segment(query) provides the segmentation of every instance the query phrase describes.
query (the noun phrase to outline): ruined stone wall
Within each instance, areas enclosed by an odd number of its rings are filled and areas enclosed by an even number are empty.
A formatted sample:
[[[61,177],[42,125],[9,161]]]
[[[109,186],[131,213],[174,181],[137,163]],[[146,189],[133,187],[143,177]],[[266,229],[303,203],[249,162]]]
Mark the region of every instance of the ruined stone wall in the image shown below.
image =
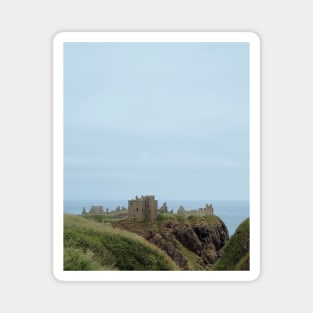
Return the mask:
[[[129,219],[134,220],[144,221],[145,219],[145,201],[141,200],[131,200],[129,201],[128,202],[128,215]]]
[[[207,216],[208,215],[213,215],[214,213],[214,209],[211,203],[209,206],[207,203],[204,209],[204,210]]]
[[[156,219],[158,212],[158,201],[156,200],[149,200],[151,201],[146,201],[146,215],[145,219],[148,220],[152,221]]]
[[[187,217],[191,215],[200,216],[214,215],[214,209],[212,204],[208,205],[207,203],[205,207],[206,208],[200,208],[197,210],[191,210],[185,211],[184,216]]]
[[[104,214],[103,206],[91,206],[91,209],[89,210],[89,214]]]
[[[158,205],[158,201],[151,198],[143,199],[142,197],[141,199],[137,199],[129,200],[128,203],[128,218],[131,220],[146,221],[150,221],[155,219],[157,215]]]

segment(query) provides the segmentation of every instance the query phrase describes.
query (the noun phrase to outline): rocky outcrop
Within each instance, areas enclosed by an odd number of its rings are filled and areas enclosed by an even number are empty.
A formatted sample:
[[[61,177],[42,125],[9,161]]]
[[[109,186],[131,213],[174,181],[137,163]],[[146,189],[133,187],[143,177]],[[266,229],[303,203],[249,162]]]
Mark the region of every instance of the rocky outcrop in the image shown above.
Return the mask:
[[[212,264],[216,262],[220,255],[220,251],[224,245],[225,245],[229,238],[228,230],[222,220],[221,223],[217,223],[212,225],[209,225],[203,222],[193,224],[193,229],[200,241],[202,245],[201,256],[205,264]]]
[[[183,256],[179,250],[179,247],[168,231],[168,233],[164,232],[162,235],[154,230],[151,230],[147,232],[149,233],[145,236],[145,240],[146,239],[167,253],[174,261],[181,268],[185,268],[187,263],[187,261]]]
[[[188,223],[181,223],[183,224],[178,224],[174,225],[172,232],[176,239],[183,244],[186,248],[195,253],[198,255],[201,255],[202,247],[201,241],[199,239],[192,226]]]
[[[186,270],[191,269],[205,270],[210,268],[217,260],[220,256],[220,251],[229,239],[228,230],[222,220],[215,216],[208,216],[204,217],[178,219],[173,217],[167,218],[163,220],[159,220],[153,223],[141,223],[130,221],[120,221],[116,226],[136,233],[140,235],[150,242],[154,244],[167,253],[179,267]],[[190,256],[193,256],[191,261]]]

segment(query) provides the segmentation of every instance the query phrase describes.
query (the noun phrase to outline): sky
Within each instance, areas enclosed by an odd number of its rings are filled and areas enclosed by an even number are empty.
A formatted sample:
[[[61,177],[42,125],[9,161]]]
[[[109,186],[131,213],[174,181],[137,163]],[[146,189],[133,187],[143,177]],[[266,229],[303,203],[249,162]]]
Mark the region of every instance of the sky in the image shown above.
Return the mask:
[[[64,43],[64,200],[127,200],[139,195],[155,195],[158,199],[177,200],[249,200],[249,43]]]

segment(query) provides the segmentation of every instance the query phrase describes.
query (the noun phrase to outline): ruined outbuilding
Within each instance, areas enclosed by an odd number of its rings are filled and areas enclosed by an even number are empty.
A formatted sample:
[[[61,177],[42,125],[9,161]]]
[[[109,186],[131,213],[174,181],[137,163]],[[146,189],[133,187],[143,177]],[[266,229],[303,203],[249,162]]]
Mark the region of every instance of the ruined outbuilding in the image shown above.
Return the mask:
[[[186,217],[191,216],[189,215],[201,216],[214,215],[214,209],[212,204],[206,204],[204,208],[200,208],[197,210],[192,210],[184,211],[182,214]]]
[[[136,196],[136,198],[128,201],[128,217],[130,220],[145,221],[154,221],[158,213],[158,201],[156,200],[154,195],[147,195],[145,196],[141,196],[140,198]]]
[[[104,214],[104,211],[103,206],[91,206],[91,209],[89,210],[89,214]]]

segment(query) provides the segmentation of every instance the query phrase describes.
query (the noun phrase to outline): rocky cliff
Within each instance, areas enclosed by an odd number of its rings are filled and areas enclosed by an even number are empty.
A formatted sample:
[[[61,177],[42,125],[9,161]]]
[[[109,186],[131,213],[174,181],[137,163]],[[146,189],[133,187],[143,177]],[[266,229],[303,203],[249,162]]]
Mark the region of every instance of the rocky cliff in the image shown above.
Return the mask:
[[[176,215],[159,215],[157,220],[153,222],[139,222],[126,220],[115,223],[115,226],[135,233],[141,236],[167,253],[181,269],[188,270],[209,270],[220,256],[220,251],[229,239],[228,231],[226,226],[222,220],[216,216],[210,216],[198,217],[192,216],[188,218],[183,218]]]

